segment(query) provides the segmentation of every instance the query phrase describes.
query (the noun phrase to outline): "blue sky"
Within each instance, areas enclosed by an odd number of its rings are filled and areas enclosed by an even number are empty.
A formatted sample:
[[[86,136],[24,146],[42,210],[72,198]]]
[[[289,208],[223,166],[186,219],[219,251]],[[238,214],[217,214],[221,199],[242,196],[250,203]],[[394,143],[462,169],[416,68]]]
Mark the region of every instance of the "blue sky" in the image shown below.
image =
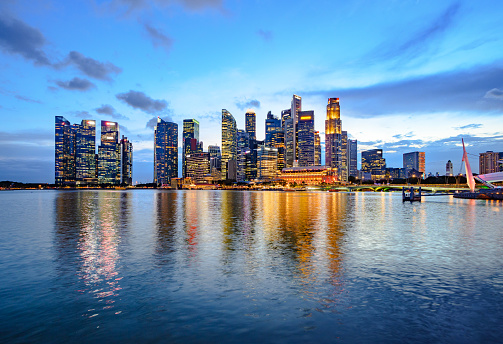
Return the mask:
[[[0,179],[27,182],[54,182],[54,116],[61,115],[73,123],[86,119],[118,121],[122,133],[134,142],[133,181],[150,182],[153,176],[153,118],[160,116],[181,124],[184,118],[194,118],[200,121],[200,138],[205,144],[221,144],[221,108],[229,110],[243,129],[246,109],[252,108],[257,112],[257,138],[264,139],[264,123],[268,110],[279,116],[282,109],[289,108],[292,94],[301,95],[304,110],[315,110],[315,127],[323,136],[327,97],[340,97],[342,126],[359,145],[359,150],[383,148],[388,167],[402,167],[402,154],[411,151],[426,151],[426,171],[445,173],[445,161],[452,160],[455,172],[461,171],[461,137],[465,139],[474,171],[478,171],[478,152],[503,151],[503,10],[503,2],[495,1],[273,1],[169,0],[21,1],[3,0],[0,7]]]

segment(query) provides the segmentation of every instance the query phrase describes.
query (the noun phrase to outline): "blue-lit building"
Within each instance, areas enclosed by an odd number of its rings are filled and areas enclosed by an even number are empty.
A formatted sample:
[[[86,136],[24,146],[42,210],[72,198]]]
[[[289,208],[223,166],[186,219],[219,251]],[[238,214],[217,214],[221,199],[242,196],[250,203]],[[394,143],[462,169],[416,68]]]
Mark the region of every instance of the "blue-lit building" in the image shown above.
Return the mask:
[[[67,120],[62,116],[55,116],[55,185],[71,185],[75,184],[75,160],[76,128]]]
[[[178,124],[164,121],[159,117],[154,132],[154,182],[158,185],[171,185],[171,178],[178,178]]]
[[[75,125],[76,129],[76,174],[76,184],[97,184],[96,165],[96,122],[93,120],[82,120],[81,125]]]
[[[119,138],[119,126],[117,122],[105,121],[101,121],[101,143],[98,149],[98,182],[101,184],[109,184],[116,185],[120,184],[121,170],[121,152]]]
[[[298,115],[299,118],[297,126],[298,130],[298,162],[299,166],[314,166],[315,159],[314,116],[314,111],[300,111]]]

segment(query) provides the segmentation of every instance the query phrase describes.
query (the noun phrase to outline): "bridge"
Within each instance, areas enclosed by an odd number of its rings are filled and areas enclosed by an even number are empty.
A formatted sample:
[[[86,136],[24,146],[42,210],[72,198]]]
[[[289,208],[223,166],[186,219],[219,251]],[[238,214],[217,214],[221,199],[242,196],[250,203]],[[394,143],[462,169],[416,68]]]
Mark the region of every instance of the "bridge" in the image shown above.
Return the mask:
[[[416,188],[421,187],[422,192],[422,196],[435,195],[448,195],[460,192],[464,192],[470,190],[465,187],[443,186],[412,185],[367,185],[352,185],[329,187],[323,188],[328,191],[333,190],[333,191],[350,192],[364,191],[379,192],[391,192],[395,191],[400,192],[404,189],[408,189],[412,187]]]

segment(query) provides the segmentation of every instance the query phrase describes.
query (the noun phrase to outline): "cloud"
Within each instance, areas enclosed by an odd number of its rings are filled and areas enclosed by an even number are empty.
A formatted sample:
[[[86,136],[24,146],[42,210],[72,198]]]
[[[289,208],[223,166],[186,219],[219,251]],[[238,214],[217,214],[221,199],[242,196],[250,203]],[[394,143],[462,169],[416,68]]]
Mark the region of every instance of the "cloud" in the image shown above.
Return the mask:
[[[250,99],[252,100],[238,101],[234,104],[240,109],[243,110],[251,108],[260,108],[260,101],[254,99]]]
[[[413,132],[409,132],[405,134],[399,134],[392,136],[393,138],[400,139],[405,138],[409,138],[414,136],[414,133]]]
[[[497,88],[493,88],[485,94],[484,98],[489,98],[503,100],[503,90],[501,90]]]
[[[480,124],[471,124],[467,125],[453,128],[457,130],[472,129],[477,129],[482,127],[484,125]]]
[[[155,47],[163,47],[168,53],[171,49],[173,44],[173,39],[169,37],[157,29],[148,24],[144,24],[145,29],[151,39],[154,46]]]
[[[44,36],[39,30],[26,24],[18,19],[4,16],[0,16],[0,47],[6,52],[12,54],[18,54],[24,57],[25,59],[33,61],[37,65],[51,65],[50,61],[43,50],[43,48],[46,43]]]
[[[116,98],[124,102],[135,109],[139,109],[147,113],[151,114],[155,114],[160,113],[164,111],[171,111],[168,107],[169,103],[164,100],[155,100],[149,97],[142,92],[130,90],[129,92],[117,94]]]
[[[113,0],[107,3],[108,8],[115,12],[122,12],[127,15],[128,15],[134,12],[140,12],[144,10],[157,7],[163,8],[175,5],[180,5],[184,8],[190,11],[197,12],[207,9],[215,9],[223,11],[223,7],[222,0]]]
[[[257,33],[263,40],[267,41],[267,42],[272,40],[273,39],[273,35],[272,31],[264,30],[261,29],[257,31]]]
[[[107,104],[104,104],[100,107],[95,109],[96,112],[100,114],[107,115],[115,119],[121,119],[128,120],[129,118],[117,112],[112,106]]]
[[[152,117],[146,124],[146,128],[155,129],[153,128],[157,125],[157,121],[158,117]],[[173,122],[172,118],[169,116],[161,117],[161,119],[162,119],[167,122]]]
[[[58,66],[72,65],[86,75],[93,78],[101,80],[111,80],[111,74],[119,74],[123,70],[109,62],[104,63],[88,57],[86,57],[82,54],[76,51],[71,51],[68,55],[64,63]]]
[[[84,119],[88,119],[92,118],[91,114],[87,111],[73,111],[68,113],[76,117]]]
[[[75,77],[71,80],[67,81],[55,81],[56,85],[57,85],[61,88],[68,90],[71,90],[86,91],[92,88],[96,88],[96,85],[86,79],[82,79],[77,77]]]
[[[219,111],[211,111],[204,114],[198,116],[201,121],[218,122],[222,121],[221,120],[221,112]]]
[[[304,92],[308,95],[318,95],[327,98],[336,96],[341,98],[341,107],[345,105],[345,110],[351,117],[364,118],[384,115],[403,114],[416,114],[445,112],[476,113],[488,113],[497,114],[503,112],[503,103],[492,97],[487,97],[487,90],[491,88],[490,95],[498,96],[498,92],[493,89],[500,84],[503,79],[503,67],[501,61],[490,65],[478,66],[465,70],[457,70],[377,84],[359,88],[334,89],[327,91]]]
[[[15,99],[16,98],[23,101],[31,103],[35,103],[42,104],[42,102],[37,100],[34,100],[24,96],[20,95],[15,95]]]
[[[409,61],[416,58],[429,49],[432,43],[443,35],[453,24],[456,16],[460,8],[460,3],[456,2],[447,8],[441,15],[436,18],[426,26],[417,32],[402,43],[396,44],[397,38],[395,37],[392,39],[383,43],[371,52],[367,58],[388,60],[391,59],[402,58]]]

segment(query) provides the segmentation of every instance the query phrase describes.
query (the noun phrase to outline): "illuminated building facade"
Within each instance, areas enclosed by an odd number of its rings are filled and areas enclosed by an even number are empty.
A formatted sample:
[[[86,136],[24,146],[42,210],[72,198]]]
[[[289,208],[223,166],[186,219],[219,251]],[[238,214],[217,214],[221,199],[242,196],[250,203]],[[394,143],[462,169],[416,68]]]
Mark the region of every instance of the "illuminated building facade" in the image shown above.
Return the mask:
[[[201,152],[199,153],[193,153],[186,156],[186,174],[187,174],[186,178],[190,178],[196,182],[202,182],[208,179],[210,172],[210,156],[208,152]]]
[[[234,180],[237,178],[236,173],[237,145],[237,127],[236,122],[232,114],[225,109],[223,109],[222,112],[222,167],[221,165],[222,173],[222,178]],[[229,176],[228,172],[228,166],[230,162],[234,165]]]
[[[186,169],[185,157],[190,154],[197,152],[199,147],[199,122],[194,119],[183,119],[183,126],[182,141],[183,145],[182,150],[182,176],[186,178],[185,167]],[[202,152],[202,148],[200,151]]]
[[[269,147],[264,144],[259,146],[256,150],[257,160],[257,179],[262,180],[270,180],[276,178],[277,166],[277,160],[278,150],[275,148]]]
[[[154,132],[154,182],[158,185],[171,185],[171,178],[178,178],[178,124],[164,121],[159,117]]]
[[[250,152],[250,134],[241,129],[237,129],[237,160],[236,158],[237,165],[237,172],[236,179],[238,182],[242,182],[246,180],[245,172],[247,165],[247,159],[246,152]]]
[[[424,176],[425,172],[425,152],[409,152],[411,153],[407,153],[403,154],[403,167],[405,171],[406,178],[408,178],[410,171],[413,169],[419,172]]]
[[[329,98],[327,108],[326,106],[327,114],[325,125],[325,165],[337,170],[339,174],[341,173],[342,165],[342,123],[340,117],[340,111],[339,98]],[[339,176],[342,178],[342,175]]]
[[[298,167],[284,168],[280,174],[280,178],[288,183],[292,184],[303,185],[320,185],[324,183],[329,184],[335,183],[337,180],[337,174],[335,170],[327,166],[308,166],[304,167]]]
[[[216,145],[210,145],[208,146],[208,150],[210,161],[210,172],[214,180],[220,180],[221,178],[221,154],[220,147]]]
[[[361,169],[363,173],[370,173],[371,179],[374,180],[384,179],[386,176],[386,163],[383,157],[383,153],[381,149],[372,149],[374,150],[362,151],[361,154]]]
[[[448,160],[448,162],[446,164],[446,176],[453,176],[453,165],[451,161],[452,160]]]
[[[293,153],[292,151],[294,164],[295,165],[297,160],[298,160],[299,149],[297,141],[298,128],[297,127],[299,120],[299,114],[302,110],[302,101],[301,97],[294,94],[292,98],[291,105],[291,116],[293,119]]]
[[[347,144],[347,157],[349,166],[348,167],[348,175],[356,178],[358,176],[357,163],[357,140],[348,139]]]
[[[315,154],[314,165],[316,166],[320,166],[321,164],[321,144],[319,131],[315,131],[314,134],[314,144]]]
[[[75,148],[76,152],[75,156],[76,176],[76,180],[77,184],[93,184],[97,182],[96,175],[96,122],[93,120],[82,120],[81,125],[75,125],[76,129],[76,146]]]
[[[479,153],[479,174],[485,174],[499,172],[499,165],[498,160],[499,162],[500,153],[491,151],[488,151],[484,153]]]
[[[297,128],[298,128],[298,165],[302,167],[305,166],[314,166],[315,155],[314,134],[314,111],[300,111],[298,115],[299,116]]]
[[[256,115],[254,111],[250,110],[246,112],[245,117],[245,130],[251,140],[256,140]]]
[[[66,185],[75,183],[75,162],[76,128],[70,124],[70,122],[61,116],[55,116],[55,185]]]
[[[98,149],[98,182],[101,184],[111,184],[116,185],[120,184],[121,170],[120,165],[121,161],[120,156],[121,153],[119,141],[119,127],[117,122],[101,121],[101,143]]]
[[[349,171],[348,172],[349,167],[348,154],[348,138],[347,131],[341,131],[341,158],[340,171],[339,173],[341,182],[342,181],[348,181]]]
[[[133,151],[133,147],[132,142],[122,135],[121,144],[121,185],[132,185],[132,173]]]

